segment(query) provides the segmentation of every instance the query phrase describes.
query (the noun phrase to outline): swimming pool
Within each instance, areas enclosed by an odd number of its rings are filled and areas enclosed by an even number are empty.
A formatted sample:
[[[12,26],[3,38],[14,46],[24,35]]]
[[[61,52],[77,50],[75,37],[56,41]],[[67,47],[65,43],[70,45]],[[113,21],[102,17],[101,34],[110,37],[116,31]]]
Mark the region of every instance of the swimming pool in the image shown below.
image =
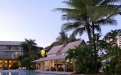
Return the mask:
[[[70,75],[68,74],[57,74],[49,73],[51,74],[47,73],[43,73],[32,71],[0,71],[0,75]]]

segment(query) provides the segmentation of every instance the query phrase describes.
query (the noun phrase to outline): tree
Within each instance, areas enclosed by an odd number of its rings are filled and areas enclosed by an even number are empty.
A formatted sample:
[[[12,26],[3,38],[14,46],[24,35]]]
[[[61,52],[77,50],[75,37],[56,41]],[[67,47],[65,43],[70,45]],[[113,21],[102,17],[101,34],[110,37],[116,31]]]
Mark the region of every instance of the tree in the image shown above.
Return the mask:
[[[72,61],[74,65],[74,67],[73,67],[76,72],[83,73],[94,73],[94,66],[91,66],[93,65],[90,63],[93,61],[89,59],[91,59],[92,50],[91,46],[84,46],[82,47],[75,47],[74,49],[70,49],[67,51],[67,55],[65,59],[68,60]],[[101,66],[97,67],[100,68],[100,67]],[[93,67],[93,69],[91,68]]]
[[[66,33],[62,30],[61,30],[60,34],[61,35],[56,38],[57,42],[61,43],[62,44],[67,44],[68,42],[68,37]]]
[[[100,0],[68,0],[70,1],[66,1],[62,2],[65,3],[70,7],[72,8],[58,8],[54,10],[58,10],[61,11],[67,14],[63,15],[62,19],[65,20],[69,21],[69,22],[64,24],[62,27],[63,29],[68,30],[75,30],[72,32],[76,34],[79,33],[81,35],[86,31],[88,35],[90,41],[92,36],[92,39],[95,35],[95,30],[100,31],[101,31],[100,25],[107,25],[107,24],[111,25],[115,25],[116,23],[116,21],[111,17],[117,15],[121,10],[119,9],[120,7],[120,5],[115,5],[114,3],[118,1],[116,0],[102,0],[104,1]],[[93,47],[92,47],[94,51],[95,58],[94,62],[95,60],[95,72],[99,71],[97,69],[97,57],[96,44],[94,40],[93,42]]]
[[[26,39],[24,40],[26,41],[21,43],[21,47],[23,48],[25,54],[28,54],[32,52],[32,51],[36,52],[37,49],[38,51],[38,47],[36,46],[37,44],[36,45],[35,40],[29,39],[31,40]]]
[[[106,66],[106,69],[104,69],[105,73],[112,74],[116,74],[116,75],[121,73],[120,71],[121,69],[121,64],[120,59],[121,61],[121,54],[120,56],[121,52],[121,49],[117,46],[108,46],[106,50],[107,50],[107,52],[105,56],[105,59],[111,59],[107,62],[104,63],[109,66]]]
[[[40,58],[41,57],[36,54],[30,54],[29,56],[25,57],[19,61],[21,61],[21,66],[25,67],[30,70],[34,68],[31,67],[32,65],[31,61],[36,60]]]
[[[74,34],[71,34],[68,38],[68,36],[64,30],[61,30],[61,32],[59,32],[59,36],[57,37],[55,42],[53,42],[49,47],[48,45],[45,49],[47,50],[45,51],[49,51],[53,46],[62,45],[60,44],[65,44],[66,46],[67,43],[79,40],[79,39],[76,38]]]
[[[69,42],[73,42],[78,40],[80,40],[75,37],[75,34],[71,34],[69,38]]]
[[[116,38],[120,33],[121,35],[121,29],[116,29],[118,30],[112,30],[109,32],[104,36],[104,40],[107,41],[112,45],[117,45],[117,38]]]

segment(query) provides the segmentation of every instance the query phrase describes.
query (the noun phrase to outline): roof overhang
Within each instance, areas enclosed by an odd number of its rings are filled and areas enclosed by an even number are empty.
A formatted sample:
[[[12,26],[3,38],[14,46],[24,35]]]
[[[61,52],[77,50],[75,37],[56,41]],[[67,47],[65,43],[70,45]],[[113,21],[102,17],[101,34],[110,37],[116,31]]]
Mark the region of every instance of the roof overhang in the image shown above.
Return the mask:
[[[57,56],[47,57],[36,60],[32,61],[33,62],[39,62],[51,60],[61,60],[65,59],[65,56],[63,55],[59,55]]]

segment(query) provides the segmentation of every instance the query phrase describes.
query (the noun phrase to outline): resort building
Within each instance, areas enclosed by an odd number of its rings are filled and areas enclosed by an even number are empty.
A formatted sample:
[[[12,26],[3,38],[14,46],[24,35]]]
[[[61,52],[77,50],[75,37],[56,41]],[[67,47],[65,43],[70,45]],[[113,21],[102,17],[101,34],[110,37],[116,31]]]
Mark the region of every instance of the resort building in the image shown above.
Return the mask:
[[[67,71],[63,68],[66,67],[67,64],[65,64],[69,61],[65,61],[66,53],[69,49],[72,49],[76,47],[77,46],[84,46],[85,45],[85,41],[83,40],[79,40],[77,41],[71,42],[66,45],[62,44],[62,45],[55,46],[51,49],[49,51],[47,54],[47,57],[43,58],[41,58],[37,60],[31,61],[36,63],[36,71],[47,71],[51,69],[51,71]]]
[[[19,54],[20,56],[23,55],[23,52],[21,47],[20,46],[21,42],[17,41],[0,41],[0,68],[4,67],[3,66],[9,69],[10,69],[11,65],[14,63],[19,63],[18,58]]]
[[[121,49],[121,35],[119,35],[115,38],[117,38],[117,44]]]

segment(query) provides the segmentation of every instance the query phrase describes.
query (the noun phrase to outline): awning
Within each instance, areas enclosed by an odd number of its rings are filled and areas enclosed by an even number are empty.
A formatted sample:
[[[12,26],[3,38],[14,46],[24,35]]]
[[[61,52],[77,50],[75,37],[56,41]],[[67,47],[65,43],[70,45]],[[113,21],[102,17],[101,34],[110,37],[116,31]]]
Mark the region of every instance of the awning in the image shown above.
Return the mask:
[[[65,59],[65,56],[63,55],[59,55],[57,56],[47,57],[36,60],[32,61],[33,62],[37,62],[50,60],[58,60]]]

